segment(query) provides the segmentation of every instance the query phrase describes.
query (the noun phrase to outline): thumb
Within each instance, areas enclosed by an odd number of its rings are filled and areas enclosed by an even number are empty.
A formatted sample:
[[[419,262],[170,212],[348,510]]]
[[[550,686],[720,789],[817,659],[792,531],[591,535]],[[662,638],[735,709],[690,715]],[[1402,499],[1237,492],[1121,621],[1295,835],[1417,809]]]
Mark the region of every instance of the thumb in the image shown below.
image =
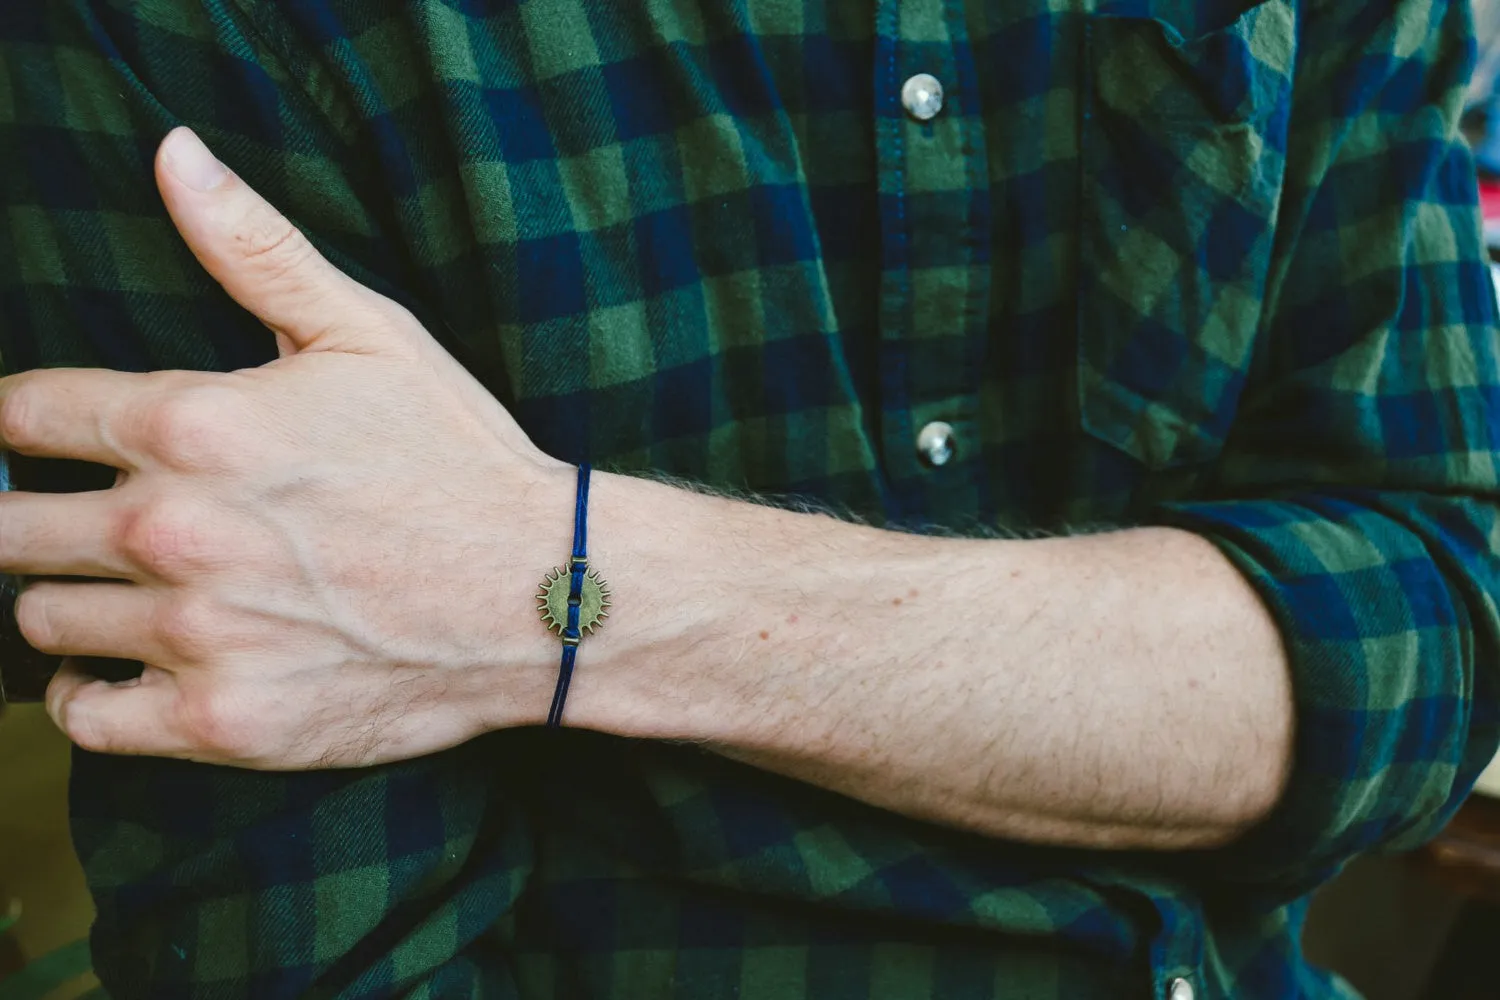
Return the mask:
[[[335,350],[374,353],[389,345],[393,324],[367,322],[383,298],[349,278],[323,258],[301,232],[234,173],[217,160],[191,130],[181,126],[167,135],[157,152],[156,175],[162,197],[177,229],[205,269],[234,299],[274,331],[282,355],[307,350]]]

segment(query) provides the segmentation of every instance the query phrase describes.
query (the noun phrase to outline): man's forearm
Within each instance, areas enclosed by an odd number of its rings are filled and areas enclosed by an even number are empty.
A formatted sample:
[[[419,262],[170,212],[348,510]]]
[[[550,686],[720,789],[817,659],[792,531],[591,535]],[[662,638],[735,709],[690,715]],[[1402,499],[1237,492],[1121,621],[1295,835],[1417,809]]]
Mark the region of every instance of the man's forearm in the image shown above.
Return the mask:
[[[615,476],[596,477],[591,518],[593,561],[610,579],[618,612],[584,647],[568,711],[568,723],[635,737],[700,741],[723,753],[910,815],[1013,839],[1121,848],[1201,847],[1230,840],[1265,814],[1279,797],[1289,765],[1293,716],[1287,665],[1275,624],[1246,581],[1212,545],[1188,533],[1159,528],[1038,541],[940,539],[883,531]]]

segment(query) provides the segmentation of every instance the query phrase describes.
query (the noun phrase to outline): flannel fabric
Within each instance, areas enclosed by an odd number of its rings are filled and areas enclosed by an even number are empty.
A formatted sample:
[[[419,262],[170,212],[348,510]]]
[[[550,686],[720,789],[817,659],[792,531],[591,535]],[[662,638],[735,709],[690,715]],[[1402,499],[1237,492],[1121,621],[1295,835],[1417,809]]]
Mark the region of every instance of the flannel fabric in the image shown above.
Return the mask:
[[[186,122],[351,275],[407,304],[556,457],[819,500],[885,523],[956,530],[1171,523],[1212,538],[1253,582],[1283,628],[1300,710],[1295,771],[1283,803],[1262,827],[1226,849],[1175,854],[1093,853],[995,842],[918,823],[697,751],[578,732],[505,731],[436,757],[362,772],[274,775],[79,755],[74,773],[75,838],[100,906],[93,944],[100,977],[115,998],[835,998],[1162,997],[1180,975],[1203,997],[1350,996],[1347,986],[1303,964],[1297,942],[1305,893],[1358,851],[1416,845],[1450,815],[1497,744],[1500,359],[1470,161],[1454,127],[1473,53],[1468,6],[1452,0],[52,0],[0,4],[0,352],[9,371],[42,366],[233,369],[272,358],[271,337],[209,282],[174,235],[152,186],[150,157],[168,128]],[[921,71],[942,81],[945,107],[925,124],[903,113],[901,83]],[[954,427],[954,459],[930,469],[913,441],[935,419]],[[87,469],[57,467],[57,483],[99,482]],[[1161,719],[1163,727],[1213,726],[1213,718]]]

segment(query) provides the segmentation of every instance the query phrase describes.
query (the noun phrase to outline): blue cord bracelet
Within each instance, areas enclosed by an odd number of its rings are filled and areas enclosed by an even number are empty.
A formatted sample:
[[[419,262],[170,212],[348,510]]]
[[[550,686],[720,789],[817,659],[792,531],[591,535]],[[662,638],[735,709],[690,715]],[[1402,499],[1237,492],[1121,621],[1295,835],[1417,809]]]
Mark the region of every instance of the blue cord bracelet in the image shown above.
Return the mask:
[[[559,675],[546,725],[550,727],[559,727],[575,665],[578,647],[584,631],[591,633],[608,616],[609,598],[608,586],[587,564],[587,509],[591,467],[585,463],[578,467],[573,550],[567,568],[555,570],[544,580],[538,598],[541,616],[548,627],[559,631],[563,647]]]

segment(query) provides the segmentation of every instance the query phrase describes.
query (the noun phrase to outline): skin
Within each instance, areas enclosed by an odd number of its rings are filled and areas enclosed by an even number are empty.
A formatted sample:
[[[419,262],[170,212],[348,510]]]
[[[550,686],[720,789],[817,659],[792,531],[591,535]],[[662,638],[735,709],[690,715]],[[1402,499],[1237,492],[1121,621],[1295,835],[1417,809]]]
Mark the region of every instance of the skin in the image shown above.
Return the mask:
[[[84,459],[120,469],[114,489],[82,495],[0,495],[0,569],[17,574],[98,576],[102,582],[33,582],[16,604],[22,633],[42,651],[143,660],[141,680],[111,686],[67,663],[48,692],[49,712],[73,741],[93,751],[175,757],[262,769],[362,766],[436,752],[490,730],[543,722],[556,676],[559,644],[532,612],[538,581],[570,551],[574,469],[541,453],[502,407],[401,308],[336,271],[270,206],[179,129],[158,154],[157,183],[179,231],[210,274],[275,333],[282,356],[261,368],[228,373],[44,370],[0,379],[0,444],[21,453]],[[1285,653],[1272,619],[1244,579],[1209,542],[1161,528],[1030,541],[939,539],[893,533],[620,476],[595,474],[590,513],[591,562],[611,583],[615,615],[582,646],[566,724],[635,737],[700,741],[721,753],[923,819],[1012,839],[1107,848],[1197,848],[1231,841],[1274,808],[1290,770],[1294,714]]]

